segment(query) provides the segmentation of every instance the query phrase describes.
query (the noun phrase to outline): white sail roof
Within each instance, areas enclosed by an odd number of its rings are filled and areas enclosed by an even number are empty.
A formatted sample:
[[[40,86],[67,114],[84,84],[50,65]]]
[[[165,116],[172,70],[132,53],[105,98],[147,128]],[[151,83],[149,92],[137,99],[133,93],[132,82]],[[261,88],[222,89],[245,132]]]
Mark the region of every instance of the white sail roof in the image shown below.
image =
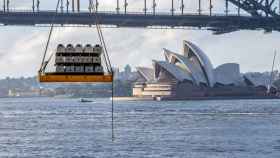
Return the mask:
[[[185,69],[187,74],[191,76],[193,80],[192,81],[197,84],[199,85],[199,83],[206,83],[206,79],[203,73],[201,73],[199,69],[196,68],[188,58],[184,56],[170,51],[171,50],[165,49],[164,48],[164,53],[166,57],[167,59],[168,57],[168,62],[172,64],[175,64],[179,62],[184,68],[184,71]]]
[[[197,46],[191,42],[187,41],[184,41],[184,47],[188,47],[183,49],[186,51],[186,50],[189,52],[184,52],[187,58],[191,58],[193,56],[197,59],[206,77],[208,82],[209,82],[209,86],[211,86],[212,87],[215,83],[214,73],[213,70],[213,66],[210,60],[206,54]],[[195,62],[194,64],[196,64]]]
[[[174,78],[178,81],[186,81],[184,80],[192,81],[192,77],[186,73],[181,69],[175,65],[164,61],[155,61],[154,59],[153,64],[155,68],[155,78],[157,78],[158,79],[160,72],[163,70],[169,73]]]
[[[147,81],[149,82],[154,81],[154,76],[155,72],[154,69],[145,67],[136,67],[137,72]]]
[[[233,63],[227,63],[219,66],[214,70],[215,74],[215,78],[217,83],[226,84],[224,85],[234,84],[238,83],[241,79],[240,73],[240,69],[239,64]]]

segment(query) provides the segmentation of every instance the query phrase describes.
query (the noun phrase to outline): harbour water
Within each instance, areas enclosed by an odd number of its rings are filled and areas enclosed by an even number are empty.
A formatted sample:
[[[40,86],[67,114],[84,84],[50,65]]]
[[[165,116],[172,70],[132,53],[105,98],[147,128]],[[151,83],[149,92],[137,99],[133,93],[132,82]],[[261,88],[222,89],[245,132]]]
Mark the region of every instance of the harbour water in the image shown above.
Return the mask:
[[[0,157],[93,157],[99,158],[114,157],[129,157],[138,158],[147,157],[158,158],[168,157],[213,158],[280,158],[280,100],[247,100],[175,101],[165,102],[143,101],[136,102],[130,101],[120,101],[115,103],[115,131],[116,139],[113,143],[111,140],[111,107],[109,99],[97,99],[92,103],[81,103],[74,99],[63,99],[39,98],[27,99],[22,98],[18,99],[0,99]]]

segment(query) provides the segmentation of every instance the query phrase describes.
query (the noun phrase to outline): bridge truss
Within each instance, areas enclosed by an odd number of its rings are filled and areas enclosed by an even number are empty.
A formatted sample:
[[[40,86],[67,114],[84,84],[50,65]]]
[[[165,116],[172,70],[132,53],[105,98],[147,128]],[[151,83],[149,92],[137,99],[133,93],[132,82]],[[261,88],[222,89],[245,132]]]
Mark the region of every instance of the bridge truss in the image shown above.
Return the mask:
[[[261,29],[267,32],[276,31],[280,31],[280,0],[224,0],[224,13],[220,14],[214,14],[213,11],[214,6],[213,3],[216,0],[192,0],[197,2],[197,13],[190,13],[186,12],[186,0],[179,0],[179,11],[176,11],[175,5],[175,0],[170,0],[170,11],[164,12],[158,12],[157,0],[142,0],[143,4],[143,12],[128,12],[129,5],[128,0],[116,0],[116,9],[109,12],[104,12],[100,6],[101,1],[95,0],[87,0],[88,6],[95,6],[95,9],[88,7],[87,11],[82,11],[81,7],[80,0],[61,0],[60,5],[60,11],[57,15],[54,11],[48,10],[40,10],[40,0],[31,0],[32,4],[29,11],[20,11],[10,7],[12,0],[2,0],[3,6],[2,10],[0,10],[0,24],[5,25],[31,25],[36,26],[49,25],[53,22],[60,26],[74,25],[78,26],[93,25],[96,23],[95,18],[91,15],[94,11],[100,18],[100,24],[113,27],[134,27],[157,28],[195,28],[213,30],[215,35],[240,30],[257,30]],[[230,13],[229,5],[233,5],[237,7],[237,13]],[[203,12],[202,5],[201,4],[207,2],[209,10]],[[148,2],[152,2],[152,7],[148,8]],[[53,17],[56,15],[55,20]]]

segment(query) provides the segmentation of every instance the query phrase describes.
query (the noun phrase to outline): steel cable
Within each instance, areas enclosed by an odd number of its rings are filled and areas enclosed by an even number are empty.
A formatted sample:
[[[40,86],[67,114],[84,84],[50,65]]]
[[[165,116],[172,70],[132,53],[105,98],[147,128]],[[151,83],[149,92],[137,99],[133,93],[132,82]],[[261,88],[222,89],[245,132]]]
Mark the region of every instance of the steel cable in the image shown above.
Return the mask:
[[[47,61],[45,62],[46,55],[48,50],[49,45],[53,31],[54,27],[54,21],[58,13],[59,6],[60,4],[60,0],[58,0],[56,8],[56,10],[55,14],[52,19],[50,31],[49,32],[47,41],[45,49],[44,48],[44,53],[41,65],[39,72],[40,73],[44,72],[47,65],[49,61]]]

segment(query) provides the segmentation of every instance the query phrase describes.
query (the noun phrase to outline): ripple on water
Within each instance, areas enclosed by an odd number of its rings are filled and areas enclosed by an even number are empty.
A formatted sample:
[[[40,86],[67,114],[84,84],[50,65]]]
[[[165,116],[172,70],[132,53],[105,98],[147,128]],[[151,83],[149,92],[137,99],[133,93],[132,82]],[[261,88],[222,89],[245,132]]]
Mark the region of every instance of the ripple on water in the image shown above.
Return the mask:
[[[36,99],[22,99],[8,99],[0,100],[0,157],[97,157],[192,157],[196,158],[205,157],[213,157],[218,158],[229,157],[267,157],[278,158],[280,154],[280,138],[279,134],[280,128],[280,101],[276,100],[263,100],[199,101],[153,102],[116,102],[115,109],[115,129],[116,139],[114,143],[111,142],[111,107],[110,100],[106,99],[97,99],[93,104],[84,104],[80,103],[75,100],[42,98]]]

